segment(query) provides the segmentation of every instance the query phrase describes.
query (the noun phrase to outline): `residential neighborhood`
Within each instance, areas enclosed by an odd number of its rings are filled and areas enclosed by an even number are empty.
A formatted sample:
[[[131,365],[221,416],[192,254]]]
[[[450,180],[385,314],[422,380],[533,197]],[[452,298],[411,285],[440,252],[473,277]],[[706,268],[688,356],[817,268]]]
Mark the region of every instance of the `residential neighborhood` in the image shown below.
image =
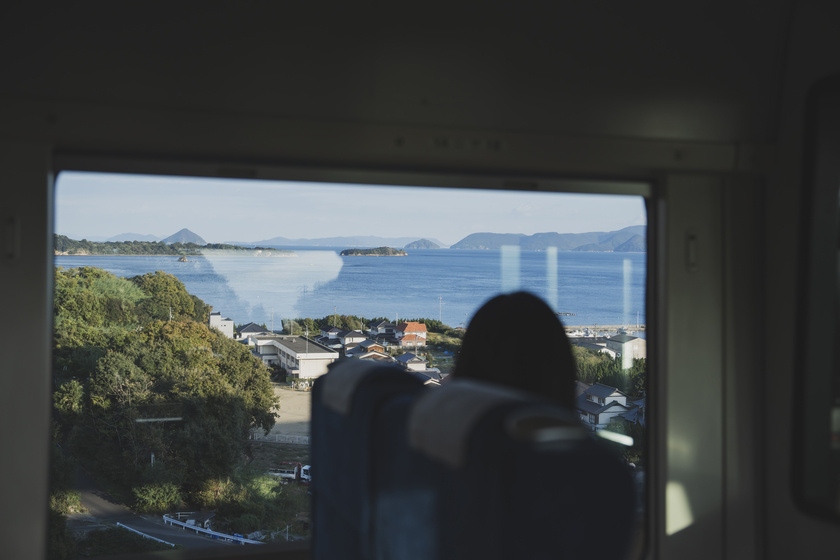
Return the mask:
[[[429,368],[427,360],[418,354],[404,351],[409,348],[417,350],[426,346],[427,334],[426,324],[411,321],[401,322],[396,325],[386,321],[381,321],[368,325],[367,333],[357,330],[343,330],[333,326],[324,327],[318,334],[310,336],[292,335],[280,335],[254,323],[247,323],[234,332],[233,320],[222,318],[221,312],[213,312],[210,317],[209,325],[231,338],[249,346],[252,353],[267,365],[282,368],[298,386],[309,386],[313,380],[328,371],[328,366],[339,359],[359,359],[394,365],[412,373],[422,375],[426,384],[438,385],[443,377],[438,368]]]
[[[438,369],[429,367],[426,359],[416,351],[426,346],[427,334],[426,324],[410,321],[394,324],[387,321],[379,321],[367,325],[367,330],[345,330],[329,325],[311,336],[277,334],[256,323],[247,323],[234,332],[233,320],[222,318],[221,313],[215,312],[210,315],[210,327],[218,329],[224,334],[249,346],[252,353],[267,365],[282,368],[298,386],[309,386],[314,379],[327,372],[330,364],[341,359],[359,359],[394,365],[414,374],[422,375],[427,385],[439,385],[447,376]],[[577,381],[576,386],[576,407],[583,425],[597,432],[617,422],[645,425],[645,398],[632,398],[617,388],[598,382],[591,385]],[[611,336],[578,336],[572,332],[568,338],[571,344],[630,362],[646,357],[646,340],[622,332]]]

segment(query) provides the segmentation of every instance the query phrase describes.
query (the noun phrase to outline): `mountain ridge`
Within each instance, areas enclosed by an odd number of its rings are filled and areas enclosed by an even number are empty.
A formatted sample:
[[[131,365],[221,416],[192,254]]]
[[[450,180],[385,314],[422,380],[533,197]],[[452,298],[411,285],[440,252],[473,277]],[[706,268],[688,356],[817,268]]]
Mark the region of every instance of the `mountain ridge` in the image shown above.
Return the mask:
[[[570,233],[543,232],[531,235],[516,233],[503,234],[486,232],[470,234],[450,247],[452,249],[475,250],[497,250],[504,246],[518,246],[524,250],[544,250],[555,246],[558,250],[565,251],[630,252],[645,252],[645,246],[646,226],[630,226],[616,231],[604,232]]]

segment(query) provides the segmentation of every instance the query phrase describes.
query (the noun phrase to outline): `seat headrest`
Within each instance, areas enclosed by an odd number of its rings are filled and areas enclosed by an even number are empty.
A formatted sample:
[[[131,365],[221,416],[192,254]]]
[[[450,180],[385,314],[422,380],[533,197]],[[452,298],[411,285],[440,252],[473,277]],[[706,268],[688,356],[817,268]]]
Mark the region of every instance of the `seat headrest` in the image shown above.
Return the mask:
[[[336,412],[345,416],[350,414],[353,397],[358,387],[363,380],[377,371],[387,367],[364,360],[352,360],[348,359],[337,363],[331,367],[328,373],[319,378],[323,390],[321,399],[324,405]]]
[[[454,379],[444,385],[419,397],[409,416],[408,424],[409,440],[411,447],[455,469],[464,463],[467,439],[478,420],[493,408],[503,404],[525,403],[530,397],[524,393],[495,385],[467,379]]]
[[[412,448],[453,468],[457,468],[464,464],[468,437],[478,421],[493,408],[505,405],[513,405],[503,420],[504,434],[518,441],[540,445],[564,445],[587,437],[587,433],[582,428],[576,415],[567,409],[544,400],[535,395],[499,385],[468,379],[453,379],[446,384],[420,396],[410,413],[408,422],[409,442]]]

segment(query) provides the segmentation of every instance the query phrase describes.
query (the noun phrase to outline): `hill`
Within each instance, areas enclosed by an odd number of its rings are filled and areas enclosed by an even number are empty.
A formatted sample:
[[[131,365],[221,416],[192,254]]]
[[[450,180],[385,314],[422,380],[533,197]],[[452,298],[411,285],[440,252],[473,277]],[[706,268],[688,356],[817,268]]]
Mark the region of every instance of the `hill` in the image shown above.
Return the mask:
[[[482,232],[471,234],[451,246],[450,249],[492,250],[497,250],[506,245],[519,245],[522,238],[527,237],[523,234],[502,234]]]
[[[117,242],[133,241],[156,242],[161,239],[157,236],[149,234],[127,233],[122,233],[104,240],[104,241]],[[96,241],[96,239],[89,239],[92,241]]]
[[[452,249],[472,249],[497,250],[506,245],[515,245],[524,250],[545,250],[552,246],[562,251],[636,252],[642,252],[646,250],[645,244],[646,226],[631,226],[617,231],[605,232],[573,233],[562,233],[549,232],[530,235],[518,234],[476,233],[468,236],[451,246]]]
[[[162,242],[167,244],[180,243],[184,244],[191,243],[198,245],[205,245],[207,244],[205,240],[196,234],[185,228],[176,233],[163,239]]]
[[[365,248],[373,248],[385,246],[398,246],[402,247],[407,244],[415,241],[417,237],[408,237],[388,238],[376,236],[346,236],[342,237],[311,238],[294,239],[279,237],[253,242],[230,242],[235,244],[250,245],[275,246],[309,246],[336,247],[347,246]],[[443,246],[443,244],[436,239],[429,240]]]
[[[408,244],[403,248],[408,249],[439,249],[442,247],[434,242],[430,240],[424,238]]]

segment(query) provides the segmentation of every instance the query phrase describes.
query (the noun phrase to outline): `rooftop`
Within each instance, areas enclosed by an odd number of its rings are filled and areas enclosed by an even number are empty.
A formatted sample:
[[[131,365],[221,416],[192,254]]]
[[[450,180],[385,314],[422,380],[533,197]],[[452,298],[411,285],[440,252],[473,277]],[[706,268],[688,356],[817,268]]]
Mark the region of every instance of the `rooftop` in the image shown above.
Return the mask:
[[[275,342],[286,349],[298,354],[327,354],[332,357],[338,357],[339,353],[313,340],[302,336],[288,335],[272,335],[268,336],[260,336],[254,337],[257,342]]]

